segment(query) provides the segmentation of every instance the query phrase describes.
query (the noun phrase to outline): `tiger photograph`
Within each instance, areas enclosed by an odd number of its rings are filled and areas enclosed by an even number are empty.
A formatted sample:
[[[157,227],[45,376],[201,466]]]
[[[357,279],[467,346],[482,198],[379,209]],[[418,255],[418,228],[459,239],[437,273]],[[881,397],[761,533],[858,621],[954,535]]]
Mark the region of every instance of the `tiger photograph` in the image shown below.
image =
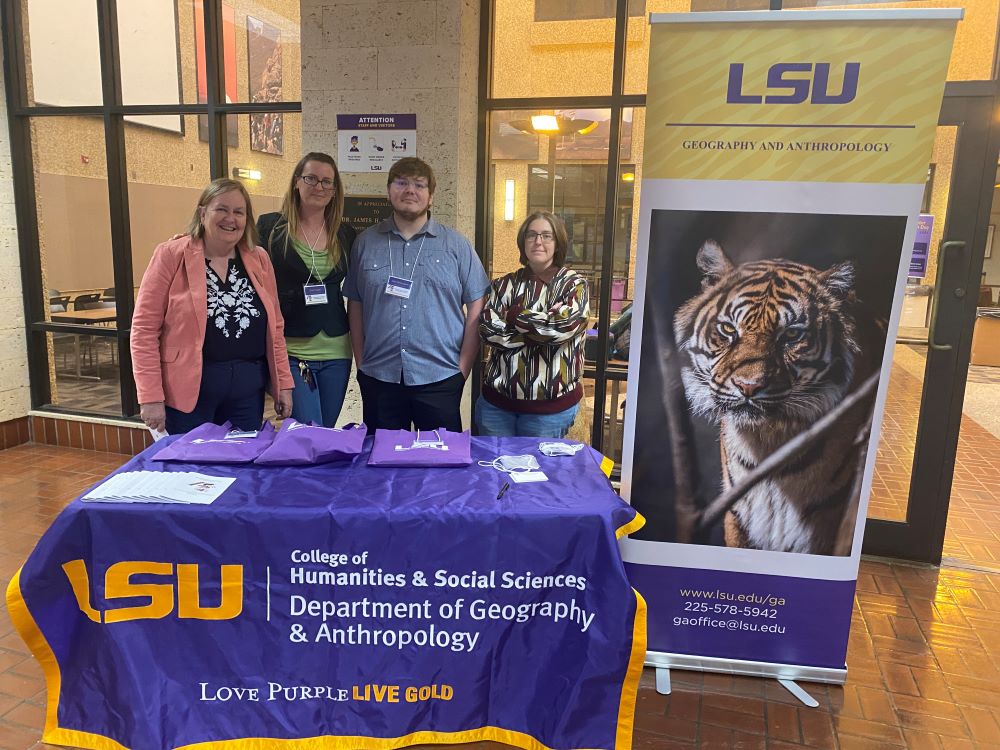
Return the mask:
[[[876,391],[886,345],[887,324],[897,281],[906,217],[654,210],[650,229],[632,466],[631,502],[648,521],[635,538],[818,555],[849,555],[854,534]]]

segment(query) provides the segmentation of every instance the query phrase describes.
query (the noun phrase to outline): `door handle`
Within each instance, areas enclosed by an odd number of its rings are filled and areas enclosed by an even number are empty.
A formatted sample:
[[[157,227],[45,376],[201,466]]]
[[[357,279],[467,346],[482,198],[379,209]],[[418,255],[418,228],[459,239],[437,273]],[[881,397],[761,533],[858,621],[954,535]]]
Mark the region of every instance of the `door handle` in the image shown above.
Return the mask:
[[[939,253],[934,296],[932,302],[932,312],[929,330],[929,347],[936,351],[950,351],[954,347],[950,344],[938,343],[936,335],[940,298],[943,292],[942,285],[945,267],[952,252],[962,250],[966,245],[966,241],[945,241],[939,247]],[[960,298],[964,295],[964,289],[960,295],[958,289],[955,294]]]

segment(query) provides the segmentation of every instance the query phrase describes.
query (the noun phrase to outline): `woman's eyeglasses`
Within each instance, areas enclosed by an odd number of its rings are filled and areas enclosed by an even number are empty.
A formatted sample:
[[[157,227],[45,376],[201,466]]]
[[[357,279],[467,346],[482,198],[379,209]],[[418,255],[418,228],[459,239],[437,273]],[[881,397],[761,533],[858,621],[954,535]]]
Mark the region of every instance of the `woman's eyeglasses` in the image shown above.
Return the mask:
[[[541,232],[529,231],[524,234],[526,243],[532,243],[539,239],[547,243],[554,240],[554,233],[546,231]]]
[[[311,187],[314,187],[318,185],[324,190],[332,190],[335,186],[335,181],[328,178],[321,179],[314,175],[309,174],[307,175],[301,175],[300,178],[304,183]]]

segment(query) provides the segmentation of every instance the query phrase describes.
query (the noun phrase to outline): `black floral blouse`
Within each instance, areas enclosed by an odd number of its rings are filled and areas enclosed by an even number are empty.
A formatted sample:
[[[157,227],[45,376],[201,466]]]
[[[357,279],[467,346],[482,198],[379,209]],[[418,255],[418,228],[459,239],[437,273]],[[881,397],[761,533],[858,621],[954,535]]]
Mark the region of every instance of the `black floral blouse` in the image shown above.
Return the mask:
[[[206,336],[203,351],[204,359],[211,361],[258,360],[266,356],[267,319],[265,310],[237,251],[235,258],[230,259],[224,279],[219,277],[206,258],[207,310]]]

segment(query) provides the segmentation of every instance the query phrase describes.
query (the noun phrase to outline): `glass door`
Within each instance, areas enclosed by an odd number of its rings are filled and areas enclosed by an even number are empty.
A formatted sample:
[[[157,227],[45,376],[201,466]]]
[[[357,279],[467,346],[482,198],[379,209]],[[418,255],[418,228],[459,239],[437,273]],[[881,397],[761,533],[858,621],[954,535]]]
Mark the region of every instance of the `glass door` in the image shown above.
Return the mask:
[[[941,558],[961,417],[961,413],[997,163],[997,146],[989,131],[996,105],[991,91],[982,96],[945,96],[939,121],[914,257],[911,266],[895,349],[869,509],[863,551],[870,554],[937,563]]]

